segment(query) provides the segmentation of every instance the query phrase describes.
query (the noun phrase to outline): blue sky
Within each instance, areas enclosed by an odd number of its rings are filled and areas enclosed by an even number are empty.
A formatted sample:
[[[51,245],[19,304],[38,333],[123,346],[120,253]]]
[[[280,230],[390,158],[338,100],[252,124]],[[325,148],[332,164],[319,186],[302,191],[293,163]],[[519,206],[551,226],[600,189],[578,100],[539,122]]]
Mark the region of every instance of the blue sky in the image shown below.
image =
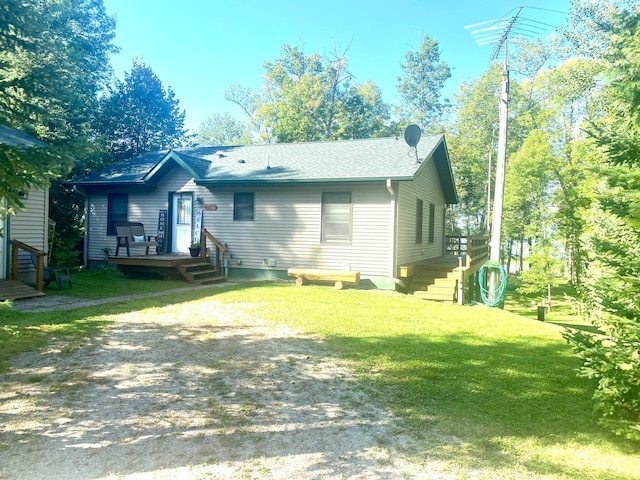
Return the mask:
[[[399,103],[395,82],[406,51],[417,48],[424,34],[428,34],[439,42],[441,57],[453,70],[453,76],[448,82],[445,93],[450,96],[460,81],[476,78],[489,67],[493,47],[478,45],[467,26],[512,15],[523,4],[504,0],[454,0],[444,1],[424,0],[325,0],[321,1],[261,0],[104,0],[108,14],[116,16],[116,43],[122,51],[111,59],[115,75],[122,79],[131,66],[133,57],[141,56],[165,85],[172,88],[186,113],[186,126],[194,131],[210,114],[227,112],[241,119],[239,108],[224,99],[224,89],[235,83],[257,90],[262,86],[263,61],[272,61],[280,56],[282,44],[304,45],[305,53],[332,53],[334,44],[340,50],[346,49],[351,72],[359,83],[370,79],[380,87],[386,102]],[[568,12],[571,0],[530,0],[520,17],[560,27],[565,25],[567,16],[555,11]]]

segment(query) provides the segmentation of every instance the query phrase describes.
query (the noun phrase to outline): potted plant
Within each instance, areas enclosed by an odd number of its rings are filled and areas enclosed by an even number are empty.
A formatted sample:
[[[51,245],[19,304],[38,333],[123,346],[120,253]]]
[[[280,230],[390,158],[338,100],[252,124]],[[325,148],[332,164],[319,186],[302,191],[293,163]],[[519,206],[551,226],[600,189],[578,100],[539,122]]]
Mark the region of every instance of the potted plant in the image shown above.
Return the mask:
[[[196,257],[200,256],[201,252],[201,246],[199,242],[193,242],[189,248],[190,254],[192,257]]]

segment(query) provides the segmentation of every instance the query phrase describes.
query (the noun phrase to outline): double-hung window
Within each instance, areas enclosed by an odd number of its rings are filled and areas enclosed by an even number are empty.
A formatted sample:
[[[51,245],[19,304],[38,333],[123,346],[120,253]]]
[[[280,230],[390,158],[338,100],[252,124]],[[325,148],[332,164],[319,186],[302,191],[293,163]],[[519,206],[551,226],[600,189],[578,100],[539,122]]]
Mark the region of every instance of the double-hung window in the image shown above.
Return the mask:
[[[128,207],[128,194],[124,193],[114,193],[108,194],[107,207],[107,235],[112,236],[116,236],[116,229],[114,223],[121,221],[127,221]]]
[[[322,199],[321,224],[321,242],[326,243],[350,243],[352,231],[352,215],[351,192],[322,192]]]
[[[433,244],[435,240],[435,205],[431,203],[429,206],[429,223],[428,238],[429,244]]]
[[[254,192],[235,192],[234,195],[233,218],[234,221],[254,221]]]
[[[424,202],[420,199],[416,199],[416,212],[415,235],[415,244],[422,244],[423,240],[423,216]]]

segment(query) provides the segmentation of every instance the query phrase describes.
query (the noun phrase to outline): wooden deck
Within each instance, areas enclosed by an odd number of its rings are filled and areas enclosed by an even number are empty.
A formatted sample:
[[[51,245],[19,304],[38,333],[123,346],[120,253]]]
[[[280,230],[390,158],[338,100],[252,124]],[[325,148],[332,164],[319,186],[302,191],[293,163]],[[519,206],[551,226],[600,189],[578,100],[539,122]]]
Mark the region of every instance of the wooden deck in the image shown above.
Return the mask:
[[[477,272],[489,258],[488,239],[481,237],[464,237],[460,243],[461,237],[450,237],[456,239],[455,249],[449,249],[452,254],[425,260],[398,267],[398,276],[402,281],[410,294],[420,298],[451,303],[463,303],[473,299],[477,288]]]
[[[39,291],[34,288],[16,280],[10,280],[0,279],[0,301],[9,300],[14,300],[27,298],[31,298],[44,295],[43,291]]]
[[[151,254],[147,255],[123,256],[112,256],[108,258],[108,263],[116,266],[119,271],[128,276],[157,276],[161,278],[183,278],[193,284],[209,284],[224,280],[224,276],[220,274],[219,269],[215,269],[211,266],[209,257],[192,257],[187,254],[179,254],[175,253],[162,255]]]

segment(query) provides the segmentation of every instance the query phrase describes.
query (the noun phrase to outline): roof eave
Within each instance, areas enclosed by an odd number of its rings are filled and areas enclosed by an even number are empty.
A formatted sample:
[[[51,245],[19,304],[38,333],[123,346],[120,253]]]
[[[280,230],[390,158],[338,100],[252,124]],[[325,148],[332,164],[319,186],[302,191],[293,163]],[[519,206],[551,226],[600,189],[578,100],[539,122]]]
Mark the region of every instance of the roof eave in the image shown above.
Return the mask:
[[[295,179],[250,179],[246,178],[232,179],[196,179],[195,183],[202,186],[252,184],[267,184],[271,185],[284,184],[298,184],[321,183],[344,183],[377,182],[384,182],[388,179],[395,181],[409,181],[414,179],[414,175],[408,176],[403,176],[362,177],[357,178],[351,177],[345,177],[337,178],[333,177],[321,178]]]

